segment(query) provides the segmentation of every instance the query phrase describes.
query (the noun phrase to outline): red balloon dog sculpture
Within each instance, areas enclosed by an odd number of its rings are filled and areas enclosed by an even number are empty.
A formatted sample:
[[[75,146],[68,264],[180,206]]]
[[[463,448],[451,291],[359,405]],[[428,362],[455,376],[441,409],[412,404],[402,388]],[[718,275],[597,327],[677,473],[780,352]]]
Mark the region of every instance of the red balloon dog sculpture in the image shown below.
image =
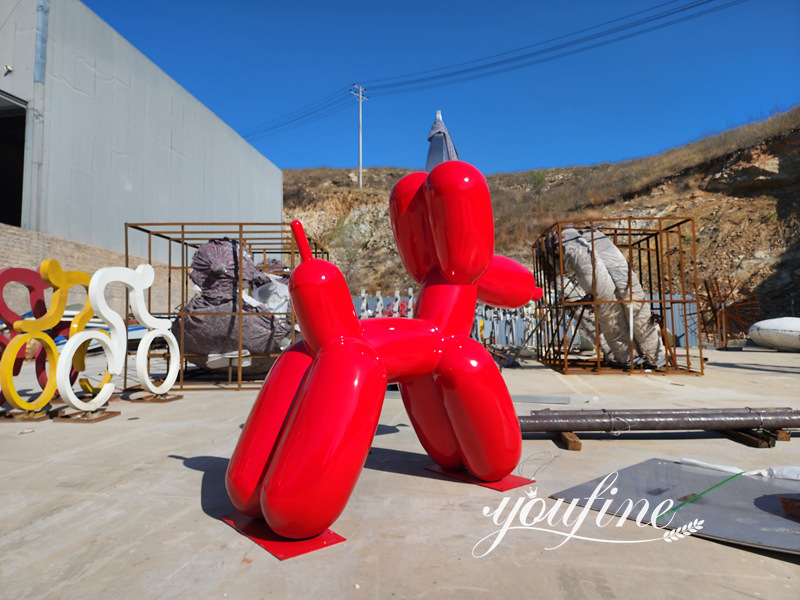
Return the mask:
[[[344,277],[334,264],[313,258],[300,222],[291,223],[302,261],[290,277],[289,291],[304,339],[282,353],[267,377],[245,425],[227,471],[226,486],[233,505],[245,515],[264,519],[275,533],[288,538],[308,538],[324,532],[342,513],[367,457],[377,426],[387,383],[399,382],[406,410],[424,449],[441,467],[453,470],[464,468],[483,481],[497,481],[512,472],[521,457],[521,435],[518,420],[503,378],[484,346],[469,337],[478,300],[500,308],[515,308],[542,297],[531,273],[520,264],[494,253],[494,232],[489,189],[481,172],[465,162],[453,161],[440,164],[428,174],[419,171],[402,178],[391,191],[390,206],[392,225],[400,255],[411,277],[422,286],[413,318],[382,318],[359,321]]]

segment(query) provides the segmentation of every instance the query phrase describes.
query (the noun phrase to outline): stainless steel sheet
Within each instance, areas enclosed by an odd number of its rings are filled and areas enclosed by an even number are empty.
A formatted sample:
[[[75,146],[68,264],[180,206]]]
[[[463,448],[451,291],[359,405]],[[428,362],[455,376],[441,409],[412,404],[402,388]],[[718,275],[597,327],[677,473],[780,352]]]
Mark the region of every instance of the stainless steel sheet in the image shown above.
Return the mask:
[[[780,504],[780,497],[800,499],[800,482],[760,476],[745,475],[736,477],[714,489],[710,489],[731,477],[731,473],[659,459],[652,459],[617,471],[618,476],[614,484],[617,489],[616,494],[606,493],[605,499],[612,499],[606,514],[620,515],[626,499],[636,500],[645,499],[651,508],[671,498],[676,506],[699,495],[694,501],[685,504],[675,512],[670,528],[677,528],[698,519],[703,521],[703,529],[693,535],[751,547],[795,554],[800,554],[800,519],[788,516]],[[567,503],[575,499],[582,507],[606,475],[595,479],[552,495],[554,499],[563,498]],[[597,500],[592,507],[598,509],[605,503]],[[628,518],[635,518],[636,513],[632,512]]]

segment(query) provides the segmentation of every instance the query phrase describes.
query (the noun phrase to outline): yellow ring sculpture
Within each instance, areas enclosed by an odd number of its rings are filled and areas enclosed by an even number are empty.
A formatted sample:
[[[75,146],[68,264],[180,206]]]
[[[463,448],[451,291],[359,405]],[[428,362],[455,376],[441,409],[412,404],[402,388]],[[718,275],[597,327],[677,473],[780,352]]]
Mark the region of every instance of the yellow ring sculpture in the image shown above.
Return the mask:
[[[58,352],[55,343],[49,335],[40,331],[34,331],[13,337],[5,350],[0,361],[0,382],[7,402],[17,409],[29,411],[37,411],[43,408],[53,396],[57,386],[55,365],[58,361]],[[48,363],[51,367],[48,372],[47,382],[41,394],[35,399],[31,401],[23,400],[17,391],[14,384],[13,369],[15,358],[28,341],[36,339],[41,343],[46,353]]]
[[[57,260],[49,259],[42,262],[39,270],[42,278],[53,290],[51,302],[46,314],[35,320],[19,320],[13,324],[13,329],[22,335],[15,335],[2,354],[0,362],[0,387],[13,407],[21,410],[36,411],[42,409],[53,397],[57,389],[56,368],[59,357],[58,350],[53,339],[45,332],[57,326],[62,319],[66,308],[67,294],[72,287],[78,285],[88,288],[91,277],[88,273],[77,271],[64,272]],[[43,344],[49,366],[46,383],[41,394],[32,401],[23,400],[15,388],[13,373],[15,358],[26,344],[34,338]],[[86,306],[72,319],[68,336],[72,337],[83,330],[94,314],[87,297]],[[111,375],[107,370],[98,386],[93,386],[85,377],[79,380],[81,389],[96,396],[103,385],[111,381]],[[88,346],[88,342],[79,347],[75,353],[72,366],[78,372],[85,370],[85,359]]]

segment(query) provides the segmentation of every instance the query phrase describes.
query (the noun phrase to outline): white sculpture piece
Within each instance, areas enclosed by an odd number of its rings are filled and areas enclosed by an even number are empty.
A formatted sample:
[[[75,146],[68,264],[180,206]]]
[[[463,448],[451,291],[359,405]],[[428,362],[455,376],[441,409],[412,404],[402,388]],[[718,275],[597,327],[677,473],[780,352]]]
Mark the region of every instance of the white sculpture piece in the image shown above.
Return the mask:
[[[395,299],[392,305],[392,317],[400,317],[400,307],[401,303],[400,290],[396,288],[395,293]]]
[[[89,301],[96,315],[106,323],[109,333],[101,331],[82,331],[69,338],[58,359],[56,380],[61,397],[76,410],[93,411],[105,404],[114,391],[113,383],[106,383],[97,395],[87,402],[78,398],[71,386],[69,376],[75,354],[80,346],[92,340],[96,341],[106,353],[109,374],[114,375],[122,374],[127,348],[127,330],[122,317],[108,305],[105,296],[105,288],[113,282],[119,282],[131,288],[130,300],[132,312],[139,323],[150,329],[140,341],[136,352],[136,368],[139,379],[146,390],[153,394],[160,395],[167,393],[177,379],[180,363],[180,352],[177,341],[170,330],[171,321],[155,317],[147,310],[143,292],[152,285],[154,280],[154,271],[151,265],[143,264],[136,268],[114,267],[101,268],[92,276],[88,291]],[[148,353],[153,340],[160,335],[167,341],[170,357],[167,375],[161,385],[155,385],[151,379],[148,370]]]

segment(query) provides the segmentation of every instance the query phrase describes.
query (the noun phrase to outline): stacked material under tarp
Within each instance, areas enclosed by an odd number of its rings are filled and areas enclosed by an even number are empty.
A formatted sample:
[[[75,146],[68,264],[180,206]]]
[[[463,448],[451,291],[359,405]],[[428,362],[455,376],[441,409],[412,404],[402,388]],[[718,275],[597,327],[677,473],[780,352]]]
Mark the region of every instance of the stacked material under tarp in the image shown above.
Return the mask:
[[[592,350],[598,338],[604,356],[611,356],[611,350],[602,333],[598,335],[593,305],[584,302],[591,302],[591,296],[588,296],[586,292],[577,282],[575,277],[570,277],[562,276],[560,288],[564,296],[564,301],[570,303],[582,303],[575,313],[575,320],[578,321],[578,326],[581,333],[581,349]],[[588,347],[584,347],[584,340],[587,340]]]
[[[624,256],[609,238],[598,230],[585,230],[580,232],[573,228],[564,228],[562,232],[562,241],[564,276],[580,286],[585,294],[593,294],[596,320],[601,334],[601,346],[608,361],[625,366],[630,365],[631,351],[630,340],[634,341],[634,361],[649,366],[662,366],[665,362],[665,351],[658,326],[654,322],[650,307],[637,276],[630,267]],[[580,297],[580,290],[572,290],[569,295]]]
[[[181,345],[182,353],[193,363],[202,368],[213,368],[208,364],[210,357],[239,353],[239,319],[237,315],[240,302],[244,313],[255,316],[245,316],[242,321],[242,354],[253,356],[242,363],[244,374],[266,373],[274,360],[263,356],[280,352],[291,332],[287,319],[270,314],[280,308],[288,308],[288,291],[279,277],[272,277],[256,268],[247,249],[242,252],[242,288],[240,293],[239,272],[240,270],[238,241],[222,238],[211,240],[199,248],[193,257],[191,279],[200,290],[200,294],[187,303],[184,309],[185,316],[174,321],[172,330]],[[252,289],[258,301],[249,294]],[[204,313],[221,313],[212,316]],[[286,298],[281,297],[285,291]]]
[[[659,328],[654,319],[650,306],[638,277],[624,256],[612,241],[599,230],[583,231],[582,237],[593,245],[595,255],[604,263],[616,289],[615,294],[617,300],[630,301],[625,305],[626,322],[632,333],[636,346],[637,355],[655,365],[663,365],[665,361],[665,350]]]

